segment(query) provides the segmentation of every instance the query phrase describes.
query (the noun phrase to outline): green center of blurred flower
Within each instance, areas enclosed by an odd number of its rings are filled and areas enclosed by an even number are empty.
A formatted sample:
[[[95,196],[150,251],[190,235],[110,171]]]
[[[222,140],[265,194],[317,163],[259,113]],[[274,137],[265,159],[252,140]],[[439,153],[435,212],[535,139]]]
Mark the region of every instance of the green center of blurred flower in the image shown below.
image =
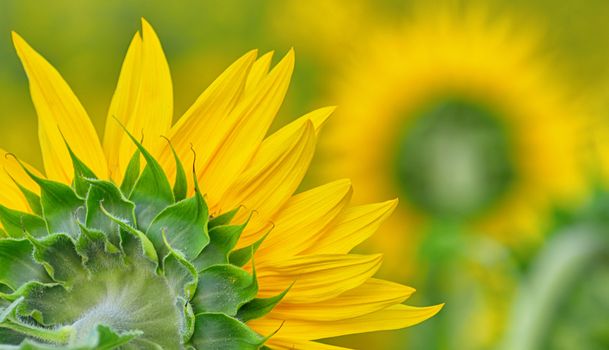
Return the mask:
[[[413,120],[399,138],[396,167],[397,180],[410,201],[424,211],[434,216],[464,218],[479,214],[497,201],[508,188],[514,178],[514,166],[511,158],[509,136],[498,113],[477,104],[457,99],[443,99],[432,103],[417,111]]]

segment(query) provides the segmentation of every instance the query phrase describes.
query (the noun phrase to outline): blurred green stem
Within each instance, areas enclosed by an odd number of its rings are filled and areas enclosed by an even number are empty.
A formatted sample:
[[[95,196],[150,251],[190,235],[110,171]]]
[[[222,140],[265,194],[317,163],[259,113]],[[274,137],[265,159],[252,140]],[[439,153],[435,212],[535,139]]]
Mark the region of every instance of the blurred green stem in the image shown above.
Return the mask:
[[[542,349],[544,338],[555,317],[559,317],[558,310],[560,303],[572,288],[585,274],[587,269],[594,260],[598,258],[599,254],[608,251],[606,230],[598,226],[592,225],[581,225],[566,229],[553,237],[539,254],[532,266],[516,297],[512,316],[509,321],[506,336],[500,349],[509,350],[515,349],[524,350]]]

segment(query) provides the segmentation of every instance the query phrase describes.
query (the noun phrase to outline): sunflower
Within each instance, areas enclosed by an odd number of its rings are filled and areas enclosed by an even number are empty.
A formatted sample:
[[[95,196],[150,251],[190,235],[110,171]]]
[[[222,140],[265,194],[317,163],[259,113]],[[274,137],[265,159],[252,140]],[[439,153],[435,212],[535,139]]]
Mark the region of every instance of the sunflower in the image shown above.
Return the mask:
[[[383,28],[373,35],[335,90],[341,109],[324,145],[326,158],[321,177],[343,173],[351,177],[359,190],[353,201],[366,201],[378,194],[393,195],[400,193],[406,201],[390,223],[393,231],[423,232],[432,219],[455,222],[508,243],[528,245],[539,241],[537,235],[554,203],[563,204],[579,197],[585,187],[584,175],[578,154],[582,145],[581,107],[570,100],[564,83],[558,80],[539,50],[539,36],[533,26],[524,34],[515,30],[510,20],[490,17],[485,8],[440,6],[432,8],[419,7],[401,28]],[[402,235],[402,241],[380,239],[375,241],[394,252],[413,246]],[[389,263],[396,268],[404,263],[397,260]]]
[[[350,250],[374,233],[396,206],[397,200],[358,206],[350,205],[351,187],[349,180],[340,180],[294,195],[313,155],[317,134],[334,108],[322,108],[301,117],[268,137],[264,137],[285,95],[294,65],[293,50],[271,69],[272,52],[258,57],[256,51],[248,52],[223,72],[172,127],[172,84],[168,67],[159,39],[145,20],[129,47],[111,103],[103,142],[99,139],[82,105],[58,72],[15,32],[12,40],[29,79],[31,95],[39,119],[39,137],[45,169],[44,175],[9,154],[2,158],[0,213],[2,224],[0,243],[0,330],[1,348],[46,349],[140,348],[257,349],[263,346],[275,349],[336,349],[313,340],[347,334],[408,327],[435,315],[442,306],[416,308],[401,303],[413,293],[413,288],[373,278],[381,263],[381,256],[349,254]],[[186,176],[182,162],[192,164],[192,178]],[[140,160],[147,162],[141,171]]]

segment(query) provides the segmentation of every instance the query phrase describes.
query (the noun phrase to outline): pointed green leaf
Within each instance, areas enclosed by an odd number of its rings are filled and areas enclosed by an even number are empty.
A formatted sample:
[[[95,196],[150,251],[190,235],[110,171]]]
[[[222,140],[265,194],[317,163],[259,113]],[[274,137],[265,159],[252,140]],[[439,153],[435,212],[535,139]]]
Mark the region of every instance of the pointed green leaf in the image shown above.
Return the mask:
[[[284,298],[291,288],[291,286],[285,290],[281,293],[275,296],[267,298],[256,298],[245,304],[239,309],[236,318],[243,322],[247,322],[251,320],[260,318],[264,316],[274,309],[277,304]]]
[[[257,241],[250,245],[234,251],[230,253],[229,260],[230,263],[236,266],[242,267],[246,264],[253,258],[254,254],[265,239],[269,235],[267,233],[259,239]]]
[[[101,206],[114,217],[118,218],[131,226],[135,227],[135,204],[126,199],[118,188],[112,183],[108,181],[91,179],[86,181],[90,184],[90,189],[86,199],[87,214],[85,219],[87,227],[96,229],[105,233],[113,244],[118,245],[119,241],[118,229],[119,225],[111,219],[101,210]]]
[[[187,300],[190,300],[195,293],[198,283],[198,274],[195,268],[183,255],[172,248],[167,240],[166,235],[163,233],[163,238],[165,246],[169,250],[169,254],[164,258],[163,265],[164,273],[170,285],[174,290],[175,294],[182,297]]]
[[[28,240],[0,239],[0,283],[9,287],[14,291],[29,281],[49,282],[50,279],[42,265],[38,264],[33,257],[33,246]]]
[[[84,201],[75,193],[71,187],[61,183],[41,178],[32,173],[28,168],[17,159],[22,169],[40,186],[41,192],[41,205],[44,219],[46,220],[49,233],[66,233],[76,237],[78,234],[78,223],[79,219],[78,215],[84,215],[84,210],[80,210],[84,205]]]
[[[42,212],[41,201],[40,196],[39,196],[35,193],[29,190],[19,183],[13,179],[13,181],[18,187],[24,196],[30,208],[35,215],[42,216]]]
[[[114,216],[105,210],[103,205],[99,207],[105,215],[120,226],[121,240],[121,246],[127,255],[140,253],[157,266],[158,263],[158,255],[152,242],[148,239],[144,233],[133,227],[127,222]]]
[[[184,254],[187,259],[191,260],[198,256],[206,245],[209,243],[209,236],[207,231],[208,209],[206,204],[198,189],[194,196],[190,198],[174,204],[168,207],[164,210],[154,219],[146,233],[162,256],[166,254],[167,250],[163,241],[162,233],[165,231],[170,246]]]
[[[214,313],[203,313],[196,316],[196,321],[195,332],[192,338],[192,343],[197,349],[214,350],[258,350],[266,339],[256,333],[245,324],[227,315]]]
[[[24,231],[35,237],[40,237],[48,235],[46,223],[42,218],[32,214],[17,211],[6,207],[0,204],[0,220],[5,230],[9,236],[16,238],[20,238],[24,237]]]
[[[137,180],[130,195],[129,199],[136,204],[136,213],[138,228],[142,231],[146,231],[154,218],[164,209],[168,206],[174,203],[174,197],[172,189],[162,168],[150,153],[123,127],[124,130],[145,158],[147,164],[143,171]]]
[[[81,234],[76,243],[76,249],[79,255],[82,256],[83,264],[91,271],[105,270],[114,265],[119,261],[122,253],[120,249],[109,241],[105,233],[82,226],[81,227]]]
[[[221,264],[229,264],[228,256],[237,243],[240,236],[244,229],[246,224],[239,225],[217,226],[211,229],[209,232],[210,241],[199,256],[196,257],[192,262],[197,271],[201,271],[212,265]]]
[[[246,303],[252,300],[257,295],[258,287],[255,275],[250,275],[245,271],[237,267],[230,265],[214,265],[200,273],[197,290],[192,302],[195,313],[208,312],[220,312],[232,316],[236,315],[239,308]]]
[[[136,182],[140,175],[140,159],[141,153],[137,149],[132,156],[125,172],[122,183],[120,187],[122,193],[129,197]]]
[[[230,224],[230,223],[239,210],[241,208],[239,207],[232,210],[215,217],[211,218],[210,218],[208,226],[209,230],[210,230],[217,226],[221,226]]]
[[[96,179],[97,177],[92,170],[77,157],[67,142],[64,137],[64,142],[71,158],[73,166],[74,174],[72,184],[75,191],[80,197],[85,197],[89,188],[89,184],[87,183],[86,179]]]
[[[84,219],[77,216],[84,216],[84,201],[78,197],[74,191],[69,186],[53,181],[39,179],[38,182],[41,188],[41,201],[44,218],[47,223],[49,233],[66,233],[74,237],[79,234],[78,223],[79,219]]]
[[[177,154],[172,144],[168,140],[171,150],[173,154],[176,166],[176,176],[173,189],[174,196],[176,202],[180,201],[186,198],[187,190],[187,181],[185,172],[182,163]]]
[[[77,252],[75,244],[70,236],[63,234],[54,234],[41,239],[37,239],[33,237],[28,237],[34,246],[34,258],[44,266],[54,281],[63,282],[68,288],[72,286],[75,280],[81,275],[86,274],[81,256]]]

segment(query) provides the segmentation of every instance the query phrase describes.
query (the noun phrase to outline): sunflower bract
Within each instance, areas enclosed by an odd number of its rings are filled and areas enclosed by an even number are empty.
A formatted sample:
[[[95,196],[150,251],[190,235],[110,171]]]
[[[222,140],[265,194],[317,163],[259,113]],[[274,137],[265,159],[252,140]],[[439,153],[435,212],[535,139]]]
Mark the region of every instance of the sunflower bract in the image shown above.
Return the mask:
[[[140,151],[147,163],[140,175],[137,164],[129,168],[121,186],[99,178],[73,154],[74,180],[72,186],[30,175],[40,187],[41,216],[17,211],[0,206],[0,219],[8,235],[0,240],[0,283],[8,287],[0,295],[0,338],[5,345],[0,345],[0,349],[136,349],[180,349],[186,347],[201,349],[258,349],[267,339],[252,330],[243,322],[263,316],[277,304],[285,293],[269,299],[256,299],[258,288],[256,276],[240,268],[252,257],[255,246],[243,248],[238,264],[231,263],[235,245],[246,224],[229,225],[235,211],[210,219],[206,203],[197,185],[193,196],[176,202],[174,195],[186,180],[183,170],[176,172],[176,184],[172,190],[165,174],[156,161],[141,145],[134,140],[139,149],[134,158],[138,164]],[[128,182],[136,178],[132,189],[126,193],[120,188],[129,188]],[[176,157],[177,169],[184,169]]]

